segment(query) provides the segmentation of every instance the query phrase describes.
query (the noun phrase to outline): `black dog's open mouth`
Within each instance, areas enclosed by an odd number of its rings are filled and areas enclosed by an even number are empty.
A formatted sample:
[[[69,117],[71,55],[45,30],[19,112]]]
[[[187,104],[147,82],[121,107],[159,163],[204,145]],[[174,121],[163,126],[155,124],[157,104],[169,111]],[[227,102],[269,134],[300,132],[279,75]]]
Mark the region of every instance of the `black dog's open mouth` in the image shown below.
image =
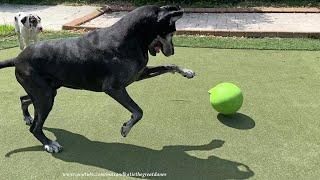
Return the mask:
[[[162,48],[162,43],[159,41],[155,44],[154,48],[156,52],[156,53],[160,53],[160,51]]]
[[[156,56],[157,53],[161,53],[160,52],[163,48],[163,44],[159,41],[157,41],[153,43],[149,46],[149,51],[152,56]]]

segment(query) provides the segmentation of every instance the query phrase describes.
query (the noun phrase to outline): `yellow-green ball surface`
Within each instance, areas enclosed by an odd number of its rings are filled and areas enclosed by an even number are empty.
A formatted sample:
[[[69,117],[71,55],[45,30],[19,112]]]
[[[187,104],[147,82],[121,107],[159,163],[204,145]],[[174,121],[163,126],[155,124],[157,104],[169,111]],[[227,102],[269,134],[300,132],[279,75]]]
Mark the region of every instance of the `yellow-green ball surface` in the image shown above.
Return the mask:
[[[221,83],[213,87],[210,91],[209,89],[210,97],[210,101],[213,108],[217,111],[225,115],[230,115],[234,114],[241,108],[243,101],[243,95],[240,88],[235,85],[231,83]]]

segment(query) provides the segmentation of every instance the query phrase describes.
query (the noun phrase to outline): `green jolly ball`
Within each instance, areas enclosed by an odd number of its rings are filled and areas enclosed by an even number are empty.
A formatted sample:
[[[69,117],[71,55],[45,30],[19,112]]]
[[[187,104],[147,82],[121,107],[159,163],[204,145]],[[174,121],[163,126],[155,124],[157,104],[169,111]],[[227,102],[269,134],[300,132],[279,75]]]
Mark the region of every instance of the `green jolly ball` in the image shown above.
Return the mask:
[[[210,101],[214,109],[219,112],[225,115],[230,115],[234,114],[241,108],[243,101],[243,95],[239,87],[231,83],[221,83],[210,90],[209,89],[210,97]]]

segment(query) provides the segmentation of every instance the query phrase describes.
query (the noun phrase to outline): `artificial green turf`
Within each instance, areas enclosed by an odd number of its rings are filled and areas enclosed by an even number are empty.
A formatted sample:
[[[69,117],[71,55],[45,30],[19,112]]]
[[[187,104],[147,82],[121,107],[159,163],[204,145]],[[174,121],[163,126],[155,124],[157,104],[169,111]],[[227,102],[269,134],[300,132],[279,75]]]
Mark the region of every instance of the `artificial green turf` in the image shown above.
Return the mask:
[[[43,151],[39,143],[28,131],[28,127],[23,123],[20,109],[19,96],[24,94],[22,89],[16,81],[13,68],[0,70],[0,134],[1,143],[0,150],[1,178],[8,179],[62,179],[64,173],[156,172],[167,172],[167,179],[235,179],[239,178],[266,179],[318,179],[320,172],[319,166],[320,158],[320,98],[320,51],[270,51],[248,50],[226,50],[191,48],[176,48],[176,54],[169,58],[159,56],[150,60],[151,65],[173,63],[195,70],[197,76],[193,79],[189,80],[177,75],[169,74],[159,77],[135,83],[128,87],[128,91],[144,111],[144,117],[132,130],[127,138],[122,138],[119,131],[122,123],[129,119],[130,113],[105,94],[61,88],[58,92],[54,107],[45,124],[47,128],[45,132],[50,138],[57,139],[64,147],[64,151],[59,154],[51,155]],[[210,106],[208,89],[221,82],[233,82],[241,88],[244,94],[244,103],[239,115],[234,120],[219,116]],[[0,60],[16,56],[18,48],[0,51]]]

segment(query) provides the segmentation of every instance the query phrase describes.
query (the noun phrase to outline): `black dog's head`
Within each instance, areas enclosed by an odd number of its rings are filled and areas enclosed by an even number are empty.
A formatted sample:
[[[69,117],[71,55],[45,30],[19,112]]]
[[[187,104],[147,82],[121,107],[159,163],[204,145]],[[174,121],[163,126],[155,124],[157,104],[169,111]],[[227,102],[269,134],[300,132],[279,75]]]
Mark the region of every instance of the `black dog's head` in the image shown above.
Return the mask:
[[[132,11],[122,18],[116,23],[112,27],[112,32],[116,32],[124,41],[126,43],[130,42],[133,38],[141,44],[144,51],[149,51],[151,55],[155,56],[161,51],[166,56],[170,56],[174,54],[174,49],[173,45],[172,40],[173,35],[176,30],[176,21],[181,18],[183,14],[183,10],[179,7],[175,6],[162,6],[162,7],[151,5],[147,5],[138,8]],[[126,46],[130,46],[128,43]]]
[[[152,40],[148,47],[150,54],[154,56],[161,51],[166,56],[170,56],[174,54],[174,47],[172,42],[172,38],[174,33],[176,30],[176,21],[182,17],[183,15],[183,11],[180,7],[174,6],[162,6],[164,7],[160,7],[160,9],[158,12],[157,16],[156,29],[155,28],[156,34],[156,38]]]

